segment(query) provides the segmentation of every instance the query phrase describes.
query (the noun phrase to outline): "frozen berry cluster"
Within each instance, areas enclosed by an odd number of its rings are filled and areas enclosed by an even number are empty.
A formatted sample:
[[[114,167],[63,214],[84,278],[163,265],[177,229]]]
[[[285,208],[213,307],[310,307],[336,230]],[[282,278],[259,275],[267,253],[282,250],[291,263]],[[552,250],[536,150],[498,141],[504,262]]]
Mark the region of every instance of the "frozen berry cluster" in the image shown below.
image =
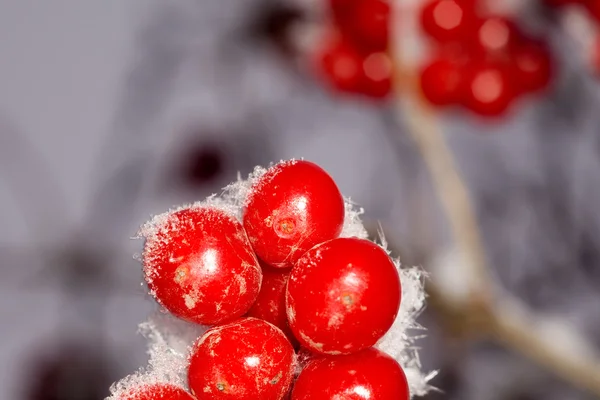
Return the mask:
[[[549,86],[553,72],[553,64],[550,52],[545,42],[522,32],[514,21],[506,17],[487,14],[481,11],[482,6],[478,0],[429,0],[423,6],[420,16],[422,30],[435,44],[436,50],[431,58],[422,68],[420,75],[420,84],[423,95],[430,103],[438,107],[456,105],[461,106],[478,115],[486,117],[495,117],[505,114],[517,99],[525,95],[540,92]]]
[[[387,53],[389,35],[390,5],[387,0],[329,0],[328,7],[329,22],[326,37],[322,40],[317,52],[317,69],[327,85],[339,92],[365,96],[372,99],[385,99],[391,94],[393,65]]]
[[[308,161],[285,161],[269,168],[253,182],[238,214],[214,202],[201,203],[163,214],[153,222],[152,233],[146,234],[142,259],[145,278],[152,295],[166,310],[182,320],[211,327],[191,345],[186,365],[187,385],[176,386],[171,383],[153,383],[130,387],[120,395],[119,400],[226,400],[303,400],[338,399],[406,400],[410,397],[407,379],[402,368],[394,358],[373,347],[390,329],[399,312],[402,289],[398,270],[384,249],[371,241],[356,237],[341,237],[346,213],[345,202],[335,182],[322,168]]]

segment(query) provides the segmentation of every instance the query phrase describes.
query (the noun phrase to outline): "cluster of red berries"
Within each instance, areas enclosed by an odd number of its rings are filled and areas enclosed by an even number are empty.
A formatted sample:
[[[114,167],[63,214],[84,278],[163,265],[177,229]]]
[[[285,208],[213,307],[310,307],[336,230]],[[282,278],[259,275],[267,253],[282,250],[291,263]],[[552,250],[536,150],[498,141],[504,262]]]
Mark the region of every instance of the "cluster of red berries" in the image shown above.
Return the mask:
[[[212,327],[193,344],[189,358],[188,375],[189,393],[170,384],[155,384],[130,389],[122,400],[171,400],[212,399],[277,400],[364,399],[409,399],[408,383],[401,367],[393,358],[372,347],[392,326],[400,307],[401,287],[398,271],[387,253],[379,246],[365,239],[340,237],[345,217],[344,199],[332,178],[317,165],[306,161],[287,161],[273,166],[255,181],[249,192],[242,211],[242,222],[224,208],[208,205],[196,205],[166,214],[155,221],[152,234],[146,235],[143,257],[145,277],[152,294],[161,305],[180,319]],[[301,363],[295,351],[305,355]]]
[[[553,67],[550,51],[543,41],[527,35],[518,28],[515,22],[506,17],[482,14],[478,0],[429,0],[422,9],[420,17],[422,30],[437,44],[435,54],[421,70],[420,79],[423,96],[431,103],[436,106],[460,105],[481,116],[496,116],[504,114],[518,98],[526,94],[539,92],[547,88],[551,80]]]
[[[391,93],[393,68],[391,60],[387,53],[389,34],[390,6],[387,0],[329,0],[329,7],[331,21],[327,36],[320,47],[317,56],[318,64],[317,68],[326,83],[337,91],[364,96],[375,99],[385,99]]]

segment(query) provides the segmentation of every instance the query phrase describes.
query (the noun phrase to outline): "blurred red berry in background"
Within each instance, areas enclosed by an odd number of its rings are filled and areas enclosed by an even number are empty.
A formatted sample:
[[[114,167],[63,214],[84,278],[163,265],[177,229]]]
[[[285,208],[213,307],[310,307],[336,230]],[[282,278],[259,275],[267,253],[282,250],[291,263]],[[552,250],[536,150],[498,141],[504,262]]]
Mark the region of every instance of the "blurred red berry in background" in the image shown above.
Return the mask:
[[[388,2],[384,0],[360,0],[355,2],[354,6],[348,14],[346,19],[340,21],[340,28],[344,34],[351,38],[358,46],[366,51],[384,51],[388,48],[390,29],[389,31],[390,17],[390,6]]]
[[[377,52],[369,55],[364,59],[363,63],[364,79],[362,87],[362,93],[367,96],[374,98],[384,99],[391,93],[392,87],[392,80],[393,68],[391,59],[385,52]]]
[[[317,57],[323,79],[332,87],[342,92],[366,95],[371,98],[384,99],[390,94],[392,85],[392,64],[389,56],[383,52],[376,52],[362,53],[350,42],[344,38],[339,37],[326,44]]]
[[[482,116],[493,117],[503,115],[508,111],[516,96],[509,71],[503,64],[484,61],[479,61],[470,66],[467,70],[465,92],[463,102],[464,106],[473,112]]]
[[[589,13],[591,17],[595,19],[596,21],[600,21],[600,1],[596,0],[584,0],[583,3],[585,7]]]
[[[482,56],[488,57],[506,58],[511,49],[515,48],[518,44],[520,40],[520,33],[515,23],[509,19],[499,16],[493,16],[482,19],[478,23],[477,28],[473,37],[474,43],[474,51]]]
[[[553,72],[553,67],[551,55],[549,49],[542,43],[531,40],[529,40],[519,46],[511,52],[511,57],[515,70],[515,81],[516,85],[521,91],[528,92],[536,92],[547,88],[550,84]]]
[[[317,56],[323,78],[327,81],[328,84],[334,88],[343,92],[354,92],[358,91],[361,84],[362,58],[358,51],[349,43],[341,39],[328,42]]]
[[[477,26],[478,19],[472,4],[472,2],[456,0],[432,0],[427,3],[421,12],[421,25],[423,30],[432,38],[440,43],[457,42],[466,42],[472,38]]]
[[[426,65],[422,70],[420,76],[421,87],[423,96],[432,104],[438,106],[445,106],[455,104],[460,100],[462,85],[462,78],[463,70],[460,65],[449,58],[442,56],[438,56]]]

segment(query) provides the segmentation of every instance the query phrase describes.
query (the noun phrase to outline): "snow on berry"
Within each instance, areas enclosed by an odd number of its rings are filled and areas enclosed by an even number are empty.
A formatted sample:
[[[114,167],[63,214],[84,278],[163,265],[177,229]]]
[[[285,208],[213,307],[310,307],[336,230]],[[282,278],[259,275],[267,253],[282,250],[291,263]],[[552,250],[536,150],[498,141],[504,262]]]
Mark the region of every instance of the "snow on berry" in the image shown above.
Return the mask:
[[[410,396],[407,379],[401,367],[396,360],[382,352],[373,348],[371,348],[350,355],[321,357],[311,360],[300,374],[294,386],[291,400],[327,400],[340,398],[347,399],[383,399],[408,400]]]
[[[249,193],[243,214],[243,225],[258,257],[274,267],[291,267],[305,252],[318,243],[337,237],[342,230],[344,219],[344,200],[333,179],[319,166],[307,161],[286,161],[271,167],[256,183]]]
[[[274,325],[283,331],[293,345],[298,344],[290,329],[287,319],[285,300],[285,292],[290,270],[284,269],[273,268],[264,263],[259,260],[263,273],[263,278],[260,292],[256,301],[246,316],[262,319]]]
[[[133,389],[156,384],[169,384],[188,389],[189,352],[192,347],[208,328],[202,325],[185,321],[160,309],[151,316],[148,321],[140,324],[140,332],[147,339],[149,348],[149,364],[112,385],[108,400],[122,400],[122,396]],[[413,345],[416,338],[409,333],[415,329],[424,330],[415,321],[425,305],[425,295],[423,287],[424,273],[420,268],[400,266],[398,259],[392,260],[400,276],[402,291],[402,303],[398,314],[391,328],[374,346],[394,358],[402,367],[406,373],[412,397],[426,394],[430,388],[428,383],[435,373],[424,373],[419,362],[417,347]],[[256,167],[247,179],[239,179],[225,188],[219,196],[213,196],[201,202],[174,210],[156,217],[142,227],[140,234],[145,238],[158,234],[170,215],[178,210],[208,206],[217,208],[241,220],[244,207],[250,194],[267,170],[263,167]],[[361,221],[362,209],[357,207],[349,198],[344,200],[344,223],[340,236],[345,238],[354,237],[365,239],[369,236]],[[325,357],[314,353],[309,355],[306,349],[301,349],[298,356],[307,355],[306,361]],[[389,254],[384,237],[381,233],[377,244]],[[297,364],[295,374],[299,373],[302,366]]]
[[[148,346],[149,362],[147,366],[113,384],[110,390],[111,394],[107,400],[120,400],[143,387],[158,385],[172,385],[182,388],[187,388],[187,373],[189,348],[194,341],[206,331],[206,327],[188,322],[167,313],[157,310],[148,320],[139,326],[139,333],[147,340]]]
[[[196,342],[191,351],[189,371],[189,385],[193,394],[200,400],[238,399],[243,400],[281,400],[289,391],[296,365],[294,349],[282,331],[268,322],[254,318],[245,318],[225,325],[212,328]]]
[[[316,352],[327,354],[348,354],[373,346],[391,327],[399,310],[401,299],[401,285],[398,272],[393,262],[382,248],[368,240],[356,238],[337,238],[313,247],[297,262],[292,271],[288,282],[286,295],[287,313],[291,329],[302,345]]]
[[[196,205],[158,216],[141,231],[146,240],[143,255],[145,277],[152,294],[162,306],[174,314],[189,321],[204,324],[214,324],[232,320],[246,313],[258,296],[262,277],[260,268],[243,228],[234,215],[215,207]]]
[[[171,384],[151,384],[131,389],[120,397],[119,400],[194,400],[194,398],[182,388]]]

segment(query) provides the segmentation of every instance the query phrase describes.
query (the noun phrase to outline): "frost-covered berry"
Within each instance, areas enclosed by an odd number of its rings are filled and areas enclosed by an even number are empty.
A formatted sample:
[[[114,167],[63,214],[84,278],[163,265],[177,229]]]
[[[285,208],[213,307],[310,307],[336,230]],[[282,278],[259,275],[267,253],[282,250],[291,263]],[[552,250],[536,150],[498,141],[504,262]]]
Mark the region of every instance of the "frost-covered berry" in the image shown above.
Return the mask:
[[[375,344],[391,328],[399,309],[401,298],[401,286],[398,272],[393,262],[382,248],[368,240],[355,238],[338,238],[326,242],[311,249],[300,259],[292,270],[287,286],[286,297],[287,315],[291,329],[302,345],[316,352],[326,354],[347,354],[359,351]]]
[[[242,226],[235,217],[222,210],[211,207],[191,207],[155,218],[151,226],[142,230],[146,239],[143,256],[145,278],[152,293],[159,303],[175,315],[186,320],[202,324],[214,324],[230,321],[243,315],[248,311],[258,296],[262,275],[258,262]]]
[[[392,400],[408,400],[410,397],[407,379],[401,367],[394,359],[382,352],[373,348],[369,348],[358,353],[340,356],[329,356],[315,359],[309,362],[300,374],[294,386],[292,394],[292,400],[329,400],[333,399],[356,400],[371,399]]]
[[[243,223],[256,254],[267,263],[275,267],[291,267],[305,252],[318,243],[337,237],[342,229],[344,218],[344,200],[333,179],[319,165],[306,161],[286,161],[271,167],[264,175],[260,177],[250,190],[243,212]]]
[[[183,389],[168,383],[160,383],[158,384],[151,384],[139,387],[133,388],[129,390],[118,398],[118,400],[194,400],[194,398]]]
[[[275,269],[259,261],[261,265],[263,274],[263,278],[260,292],[256,301],[246,316],[262,319],[274,325],[283,331],[293,345],[296,344],[296,340],[291,331],[287,320],[285,298],[285,293],[287,281],[291,270],[283,269]]]
[[[255,318],[244,318],[225,325],[212,328],[194,344],[191,352],[188,376],[190,389],[199,400],[282,400],[289,390],[295,368],[295,356],[293,348],[281,330],[266,322]]]

